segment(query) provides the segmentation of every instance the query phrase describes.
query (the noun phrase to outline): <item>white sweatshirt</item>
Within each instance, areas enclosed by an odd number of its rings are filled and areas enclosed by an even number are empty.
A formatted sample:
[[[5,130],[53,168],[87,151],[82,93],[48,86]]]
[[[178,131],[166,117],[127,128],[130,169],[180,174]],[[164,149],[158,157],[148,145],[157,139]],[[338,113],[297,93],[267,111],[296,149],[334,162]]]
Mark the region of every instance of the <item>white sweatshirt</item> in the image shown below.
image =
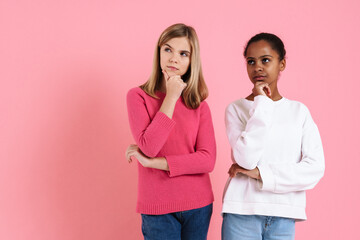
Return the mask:
[[[306,202],[305,190],[313,188],[323,176],[325,167],[323,150],[318,128],[312,119],[309,111],[306,106],[301,103],[283,98],[278,101],[273,101],[268,97],[259,95],[255,97],[254,101],[243,99],[238,100],[230,104],[226,110],[226,131],[232,150],[232,160],[242,167],[248,169],[258,167],[262,180],[256,180],[241,174],[229,179],[224,191],[223,208],[222,212],[249,215],[277,216],[305,220],[306,216],[305,210]]]

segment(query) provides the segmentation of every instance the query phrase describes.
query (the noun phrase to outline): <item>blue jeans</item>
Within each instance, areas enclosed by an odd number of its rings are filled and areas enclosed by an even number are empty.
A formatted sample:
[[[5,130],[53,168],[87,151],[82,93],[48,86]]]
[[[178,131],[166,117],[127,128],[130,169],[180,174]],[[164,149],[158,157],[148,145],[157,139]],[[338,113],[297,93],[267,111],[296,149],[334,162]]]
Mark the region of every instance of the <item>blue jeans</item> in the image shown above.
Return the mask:
[[[222,240],[293,240],[295,235],[295,220],[288,218],[266,216],[254,215],[244,215],[224,213],[223,215],[222,232]]]
[[[206,240],[211,216],[213,207],[211,204],[204,207],[196,209],[191,210],[172,213],[161,215],[151,215],[141,214],[142,218],[142,232],[145,240]]]

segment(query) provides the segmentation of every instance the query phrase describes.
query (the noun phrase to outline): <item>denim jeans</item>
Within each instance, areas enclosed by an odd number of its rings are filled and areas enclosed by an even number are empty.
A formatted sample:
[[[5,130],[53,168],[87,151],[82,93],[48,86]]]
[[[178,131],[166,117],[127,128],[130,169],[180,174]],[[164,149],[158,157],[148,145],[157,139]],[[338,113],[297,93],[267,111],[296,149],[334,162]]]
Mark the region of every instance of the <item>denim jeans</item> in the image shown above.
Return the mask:
[[[266,216],[254,215],[241,215],[237,214],[223,213],[222,236],[222,240],[293,240],[295,235],[295,220],[288,218]]]
[[[151,215],[141,214],[142,218],[142,232],[145,240],[206,240],[211,216],[213,207],[211,203],[210,205],[201,208],[185,211],[177,212],[161,215]]]

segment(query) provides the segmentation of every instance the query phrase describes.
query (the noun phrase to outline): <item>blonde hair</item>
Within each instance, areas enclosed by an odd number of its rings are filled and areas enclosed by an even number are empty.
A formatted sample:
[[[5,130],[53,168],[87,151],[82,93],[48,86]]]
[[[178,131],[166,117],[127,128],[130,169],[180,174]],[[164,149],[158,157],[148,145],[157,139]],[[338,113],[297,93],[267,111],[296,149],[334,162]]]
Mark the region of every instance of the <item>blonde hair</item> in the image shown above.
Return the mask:
[[[150,77],[147,82],[140,86],[147,94],[155,98],[159,98],[155,95],[155,91],[160,90],[163,74],[160,65],[160,47],[173,38],[185,37],[189,40],[191,51],[190,65],[186,73],[182,77],[187,84],[186,88],[182,91],[182,97],[185,103],[188,108],[196,109],[202,101],[206,99],[208,95],[208,90],[204,80],[201,64],[199,44],[197,34],[193,28],[184,24],[175,24],[164,30],[164,32],[160,36],[156,47],[154,55],[152,72]]]

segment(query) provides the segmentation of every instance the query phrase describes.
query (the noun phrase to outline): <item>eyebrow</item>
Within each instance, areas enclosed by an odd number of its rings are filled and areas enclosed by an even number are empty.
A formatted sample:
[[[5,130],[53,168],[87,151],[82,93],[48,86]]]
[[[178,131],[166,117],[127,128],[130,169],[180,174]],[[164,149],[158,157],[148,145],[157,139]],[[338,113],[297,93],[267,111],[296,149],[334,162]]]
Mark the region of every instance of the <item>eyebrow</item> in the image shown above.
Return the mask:
[[[180,52],[185,52],[189,54],[190,54],[190,51],[186,50],[180,50]],[[172,50],[173,48],[173,47],[166,43],[163,45],[165,45],[171,48]]]
[[[263,55],[261,56],[260,57],[260,58],[267,57],[274,57],[270,55]],[[253,57],[247,57],[247,59],[256,59]]]

